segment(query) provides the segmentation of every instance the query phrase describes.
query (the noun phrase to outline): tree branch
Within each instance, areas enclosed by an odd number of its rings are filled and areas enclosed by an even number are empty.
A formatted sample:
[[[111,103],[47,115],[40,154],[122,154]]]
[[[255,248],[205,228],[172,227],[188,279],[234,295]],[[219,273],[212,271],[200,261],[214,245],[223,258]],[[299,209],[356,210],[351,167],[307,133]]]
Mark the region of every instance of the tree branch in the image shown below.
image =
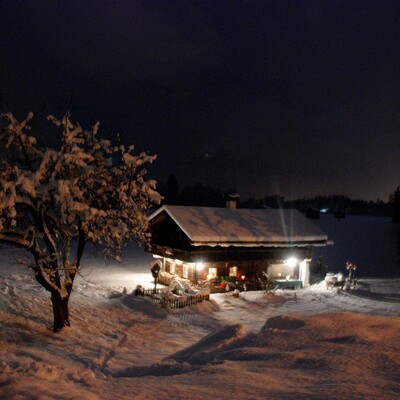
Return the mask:
[[[37,270],[35,272],[35,277],[38,283],[40,283],[44,288],[52,293],[59,293],[60,289],[47,278],[47,274],[43,272],[42,267],[38,266]]]
[[[86,236],[84,230],[83,231],[81,224],[79,228],[79,233],[78,244],[75,256],[73,262],[73,267],[70,271],[69,276],[71,283],[71,287],[73,282],[80,265],[80,261],[84,252],[85,245],[86,243]]]
[[[23,248],[27,250],[29,250],[32,244],[32,242],[24,237],[23,235],[15,232],[1,232],[0,235],[0,242],[11,244],[17,246],[15,247]]]

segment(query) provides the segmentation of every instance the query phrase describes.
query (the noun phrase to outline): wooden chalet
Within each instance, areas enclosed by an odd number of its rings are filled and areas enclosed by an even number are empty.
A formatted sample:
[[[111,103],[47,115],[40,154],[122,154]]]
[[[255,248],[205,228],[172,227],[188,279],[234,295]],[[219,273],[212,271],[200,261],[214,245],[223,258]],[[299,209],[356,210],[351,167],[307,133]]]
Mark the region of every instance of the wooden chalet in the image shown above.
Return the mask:
[[[150,251],[163,271],[194,281],[205,280],[216,280],[230,277],[236,279],[252,278],[264,272],[278,280],[300,282],[300,286],[309,285],[309,267],[312,256],[312,249],[316,246],[326,246],[328,237],[309,220],[298,211],[293,209],[247,209],[177,206],[165,205],[151,215],[149,221],[152,238]]]

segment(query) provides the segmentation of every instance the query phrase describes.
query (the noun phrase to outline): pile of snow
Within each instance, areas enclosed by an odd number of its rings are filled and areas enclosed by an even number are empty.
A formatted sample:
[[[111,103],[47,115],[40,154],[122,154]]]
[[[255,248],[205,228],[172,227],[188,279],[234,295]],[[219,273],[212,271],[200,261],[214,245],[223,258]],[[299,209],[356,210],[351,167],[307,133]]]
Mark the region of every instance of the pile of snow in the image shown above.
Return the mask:
[[[328,290],[324,281],[300,290],[278,290],[273,293],[255,292],[241,292],[237,298],[230,293],[212,294],[211,301],[182,309],[167,311],[132,293],[137,285],[152,287],[154,283],[149,268],[150,257],[139,249],[130,249],[122,264],[107,264],[94,253],[87,253],[81,275],[77,278],[70,305],[72,327],[55,334],[51,331],[52,317],[49,295],[34,281],[30,271],[12,264],[12,254],[1,248],[2,260],[0,268],[0,398],[13,400],[132,399],[186,398],[257,399],[399,399],[400,389],[400,278],[376,279],[361,277],[355,290]]]

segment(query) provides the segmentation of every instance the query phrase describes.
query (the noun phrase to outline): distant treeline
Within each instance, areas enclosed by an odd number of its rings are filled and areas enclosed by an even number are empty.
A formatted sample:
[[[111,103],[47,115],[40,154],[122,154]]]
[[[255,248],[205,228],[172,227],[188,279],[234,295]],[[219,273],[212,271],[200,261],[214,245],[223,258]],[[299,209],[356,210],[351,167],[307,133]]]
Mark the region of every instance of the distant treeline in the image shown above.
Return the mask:
[[[308,213],[315,216],[321,211],[338,215],[360,215],[383,216],[391,216],[394,222],[400,222],[400,189],[399,187],[391,194],[388,203],[381,200],[369,201],[354,199],[341,195],[318,196],[311,198],[305,198],[287,201],[283,196],[277,195],[266,196],[261,199],[250,198],[244,200],[239,198],[237,208],[293,208],[297,209],[303,213]],[[159,183],[158,190],[164,198],[161,204],[199,206],[220,207],[224,207],[227,192],[217,188],[213,188],[209,186],[204,186],[201,182],[191,186],[185,186],[180,190],[175,176],[171,174],[166,183]],[[235,189],[231,188],[228,192],[235,193]]]
[[[317,196],[313,198],[306,198],[289,201],[282,200],[283,207],[288,208],[294,208],[304,213],[310,212],[311,216],[313,211],[331,213],[339,215],[361,215],[384,216],[391,216],[391,208],[389,203],[385,203],[381,200],[373,201],[368,201],[355,199],[351,199],[342,195],[330,195],[328,196]],[[275,195],[271,198],[267,198],[267,202],[271,204]]]

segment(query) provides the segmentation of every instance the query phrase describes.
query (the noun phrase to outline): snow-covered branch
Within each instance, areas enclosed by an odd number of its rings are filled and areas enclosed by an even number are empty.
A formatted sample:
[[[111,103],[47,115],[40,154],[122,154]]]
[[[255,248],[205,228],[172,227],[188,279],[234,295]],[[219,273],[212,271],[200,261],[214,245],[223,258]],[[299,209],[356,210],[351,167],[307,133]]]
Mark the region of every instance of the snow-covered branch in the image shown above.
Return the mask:
[[[26,133],[30,131],[29,122],[34,115],[30,114],[24,121],[18,122],[11,113],[5,116],[8,124],[2,135],[2,139],[6,141],[10,154],[15,154],[14,158],[4,158],[0,171],[0,231],[33,230],[37,235],[36,239],[42,255],[47,261],[57,259],[69,273],[65,274],[65,279],[69,281],[76,273],[87,240],[105,247],[105,255],[116,257],[124,244],[131,240],[146,242],[148,238],[146,210],[161,199],[155,188],[155,180],[144,180],[147,171],[144,166],[153,162],[157,156],[144,153],[134,154],[135,146],[112,145],[110,140],[98,139],[99,123],[97,122],[88,130],[73,122],[68,113],[59,119],[53,116],[47,118],[62,131],[62,143],[59,149],[42,149],[38,147],[35,137]],[[77,251],[70,260],[70,241],[78,241]],[[22,153],[23,157],[17,157]]]
[[[31,241],[26,238],[21,234],[17,232],[6,232],[2,231],[4,232],[0,232],[0,242],[7,243],[15,246],[20,248],[27,249],[27,250],[31,247],[32,243]]]

